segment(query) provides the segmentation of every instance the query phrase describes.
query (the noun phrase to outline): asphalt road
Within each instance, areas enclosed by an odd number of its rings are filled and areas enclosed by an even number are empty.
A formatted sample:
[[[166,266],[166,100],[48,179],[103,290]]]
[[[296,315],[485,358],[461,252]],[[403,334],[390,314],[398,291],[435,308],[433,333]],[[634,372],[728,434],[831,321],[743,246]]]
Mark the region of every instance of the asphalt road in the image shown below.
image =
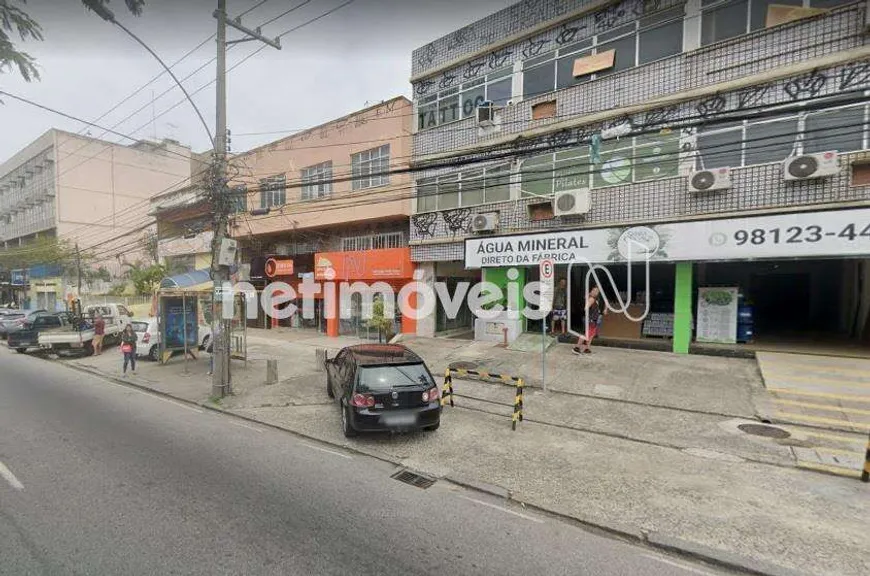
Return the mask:
[[[0,574],[20,575],[37,574],[160,574],[405,575],[417,574],[652,575],[723,574],[720,570],[588,532],[567,523],[440,481],[426,491],[391,479],[392,465],[73,371],[57,363],[0,351]],[[429,441],[439,442],[435,431]]]

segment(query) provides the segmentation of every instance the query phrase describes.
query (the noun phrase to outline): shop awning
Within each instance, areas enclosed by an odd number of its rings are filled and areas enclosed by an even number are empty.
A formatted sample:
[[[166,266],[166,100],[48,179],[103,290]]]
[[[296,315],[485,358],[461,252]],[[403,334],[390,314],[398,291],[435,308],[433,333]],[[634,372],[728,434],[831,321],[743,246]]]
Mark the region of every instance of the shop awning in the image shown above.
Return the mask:
[[[210,291],[213,285],[210,275],[210,271],[206,269],[202,269],[186,273],[164,278],[160,284],[160,290],[166,289],[171,290],[176,289],[182,289],[191,291],[206,290]]]

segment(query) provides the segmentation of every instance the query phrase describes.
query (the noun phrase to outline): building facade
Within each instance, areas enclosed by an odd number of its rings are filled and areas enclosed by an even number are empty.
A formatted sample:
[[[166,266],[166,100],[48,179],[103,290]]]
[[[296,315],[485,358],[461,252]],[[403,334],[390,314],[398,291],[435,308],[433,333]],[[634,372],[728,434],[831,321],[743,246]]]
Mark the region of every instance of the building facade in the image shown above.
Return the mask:
[[[89,255],[93,266],[102,266],[115,276],[120,274],[125,263],[131,263],[146,253],[142,239],[152,196],[187,184],[191,174],[191,150],[173,141],[153,142],[143,141],[127,146],[53,129],[44,134],[0,166],[0,249],[23,248],[41,238],[60,238]],[[30,271],[17,271],[12,276],[21,280],[16,286],[16,301],[29,300],[32,305],[50,309],[61,308],[65,297],[73,288],[69,278],[63,278],[56,263],[44,263]]]
[[[383,281],[399,287],[410,280],[413,274],[408,243],[408,226],[414,182],[407,172],[411,153],[412,102],[403,97],[397,97],[237,156],[231,160],[232,190],[242,201],[238,212],[231,220],[231,235],[240,242],[242,276],[258,286],[281,280],[295,287],[308,275],[318,280]],[[306,320],[298,316],[281,321],[281,325],[316,328],[331,335],[367,333],[359,301],[348,302],[342,311],[343,320],[325,320],[322,299],[318,299],[315,320]],[[414,331],[415,327],[409,318],[396,320],[395,330]]]
[[[504,285],[508,268],[516,268],[521,284],[538,278],[538,261],[549,257],[573,288],[571,323],[576,331],[583,320],[578,299],[591,264],[607,264],[613,280],[599,279],[610,302],[651,311],[642,322],[607,320],[602,333],[618,338],[672,337],[674,351],[687,352],[693,341],[728,342],[823,335],[837,341],[867,342],[870,301],[870,149],[866,98],[870,83],[867,3],[831,0],[794,0],[786,3],[757,0],[553,0],[526,0],[417,49],[413,54],[415,202],[410,231],[412,258],[429,282],[487,278]],[[421,335],[470,326],[471,318],[450,319],[439,313],[417,326]],[[716,317],[706,298],[713,291],[733,302]]]

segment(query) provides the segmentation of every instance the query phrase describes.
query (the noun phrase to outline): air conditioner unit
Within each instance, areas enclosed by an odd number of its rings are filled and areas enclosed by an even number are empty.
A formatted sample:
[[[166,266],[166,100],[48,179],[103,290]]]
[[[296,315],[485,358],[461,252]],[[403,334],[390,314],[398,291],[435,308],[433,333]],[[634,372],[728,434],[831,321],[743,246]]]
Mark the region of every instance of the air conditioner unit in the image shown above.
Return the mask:
[[[476,116],[477,124],[481,126],[493,126],[495,121],[494,114],[495,109],[493,103],[489,101],[484,101],[476,109]]]
[[[728,166],[714,169],[693,172],[689,175],[688,182],[688,187],[691,192],[703,192],[728,189],[732,187],[731,176],[731,170]]]
[[[494,231],[498,226],[498,213],[494,212],[479,214],[473,217],[470,228],[472,232],[477,233]]]
[[[236,261],[236,255],[238,247],[238,243],[235,239],[223,238],[221,244],[218,259],[218,264],[222,266],[233,266]]]
[[[586,188],[577,189],[559,192],[555,194],[553,205],[553,214],[556,216],[561,216],[587,214],[591,206],[590,190]]]
[[[783,179],[788,181],[812,179],[836,175],[839,171],[838,153],[834,151],[806,154],[785,159],[783,163]]]

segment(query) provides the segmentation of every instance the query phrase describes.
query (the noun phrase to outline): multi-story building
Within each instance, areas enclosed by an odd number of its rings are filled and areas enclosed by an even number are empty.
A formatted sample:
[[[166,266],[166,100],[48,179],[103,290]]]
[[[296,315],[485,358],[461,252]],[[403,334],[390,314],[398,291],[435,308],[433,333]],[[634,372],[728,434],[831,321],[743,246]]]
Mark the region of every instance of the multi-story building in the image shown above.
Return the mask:
[[[508,268],[516,267],[521,284],[537,279],[540,259],[553,258],[558,276],[570,278],[573,329],[579,329],[587,264],[609,264],[614,283],[600,279],[612,304],[619,295],[641,313],[648,296],[652,313],[641,323],[610,316],[603,334],[624,338],[672,337],[674,351],[687,352],[693,340],[732,342],[749,338],[751,318],[758,342],[797,335],[858,340],[870,336],[870,166],[867,95],[870,79],[867,3],[844,0],[622,0],[526,0],[417,49],[413,55],[415,205],[410,227],[412,258],[430,281],[482,277],[504,285]],[[471,318],[448,319],[440,307],[436,316],[418,324],[418,332],[428,334],[469,324]],[[636,258],[631,276],[621,263],[628,255]],[[649,277],[637,262],[650,258]]]
[[[404,97],[397,97],[233,157],[229,167],[236,175],[231,184],[235,193],[246,200],[246,210],[241,211],[231,220],[231,234],[241,242],[241,262],[248,265],[248,279],[256,286],[281,279],[295,288],[307,274],[318,280],[355,281],[385,281],[398,288],[413,278],[413,272],[408,245],[408,221],[414,182],[407,172],[411,151],[412,103]],[[325,320],[322,300],[317,301],[317,320],[306,323],[332,334],[365,332],[360,300],[355,300],[340,312],[346,319]],[[416,327],[409,317],[396,321],[396,330],[415,332]],[[297,315],[281,323],[305,327],[306,321]]]
[[[84,253],[93,256],[92,264],[104,266],[111,273],[118,275],[124,262],[132,262],[145,251],[141,241],[152,196],[186,184],[191,174],[190,149],[173,141],[153,142],[143,141],[127,146],[51,129],[0,166],[0,241],[3,249],[25,246],[40,238],[57,238],[77,246]],[[62,304],[65,295],[72,287],[64,279],[58,266],[47,263],[26,274],[20,271],[14,277],[29,278],[29,283],[18,283],[19,299],[28,298],[32,305],[52,309]]]

